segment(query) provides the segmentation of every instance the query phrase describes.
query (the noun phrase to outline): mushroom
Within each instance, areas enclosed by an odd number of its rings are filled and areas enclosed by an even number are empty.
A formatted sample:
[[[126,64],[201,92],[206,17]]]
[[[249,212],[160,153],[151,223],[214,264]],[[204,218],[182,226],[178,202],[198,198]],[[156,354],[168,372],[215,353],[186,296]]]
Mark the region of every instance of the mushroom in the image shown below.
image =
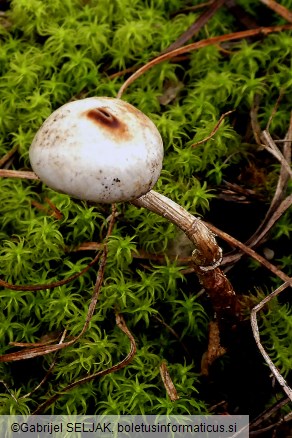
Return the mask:
[[[104,97],[93,97],[67,103],[51,114],[38,131],[31,145],[29,154],[32,167],[36,175],[52,189],[80,199],[101,203],[111,203],[129,201],[136,206],[146,208],[164,217],[179,227],[195,245],[193,256],[194,263],[204,271],[216,268],[221,262],[221,251],[212,232],[198,219],[170,199],[152,190],[161,172],[163,156],[163,145],[161,137],[156,127],[150,119],[135,107],[120,99]]]
[[[163,156],[163,145],[161,137],[153,122],[140,111],[124,101],[105,97],[93,97],[67,103],[51,114],[41,127],[34,139],[29,152],[32,167],[41,180],[50,187],[56,190],[80,199],[101,203],[111,203],[134,200],[145,194],[154,186],[161,172]]]

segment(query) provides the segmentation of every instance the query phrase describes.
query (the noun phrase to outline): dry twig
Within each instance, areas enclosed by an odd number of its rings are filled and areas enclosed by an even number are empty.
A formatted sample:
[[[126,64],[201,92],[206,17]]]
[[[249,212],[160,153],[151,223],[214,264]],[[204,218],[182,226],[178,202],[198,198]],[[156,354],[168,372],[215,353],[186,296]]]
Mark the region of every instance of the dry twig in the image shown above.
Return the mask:
[[[289,399],[288,397],[283,397],[282,399],[278,401],[272,406],[267,409],[263,412],[256,418],[250,423],[250,431],[251,431],[257,427],[262,423],[266,421],[280,409],[291,401]]]
[[[231,110],[222,114],[219,119],[215,126],[209,135],[205,138],[191,145],[191,147],[195,147],[199,145],[204,143],[209,140],[213,137],[220,127],[225,117],[226,117],[235,111],[236,110]]]
[[[226,0],[216,0],[211,2],[211,4],[205,4],[205,6],[209,6],[209,8],[201,14],[199,18],[173,43],[166,49],[161,53],[167,53],[172,51],[182,46],[196,34],[197,34],[202,27],[208,22],[220,7],[224,4]]]
[[[271,136],[268,131],[264,130],[262,133],[261,137],[262,141],[264,144],[265,149],[269,152],[280,162],[282,167],[283,167],[290,177],[291,179],[292,177],[292,171],[290,167],[282,153],[273,140]]]
[[[218,321],[211,321],[209,325],[209,332],[208,349],[203,355],[201,363],[201,375],[208,376],[210,367],[216,359],[220,357],[226,353],[226,349],[220,345],[220,335],[219,330]]]
[[[292,389],[288,385],[275,366],[267,353],[261,343],[260,338],[256,315],[258,311],[262,309],[267,302],[271,301],[275,297],[280,294],[283,290],[292,285],[292,279],[288,282],[286,282],[266,297],[256,306],[252,309],[251,314],[251,324],[253,333],[257,346],[268,365],[277,380],[282,387],[288,397],[292,402]]]
[[[227,242],[232,246],[239,249],[256,260],[262,265],[272,272],[274,274],[284,281],[292,285],[292,279],[263,257],[255,252],[254,250],[244,244],[233,237],[222,231],[213,225],[205,223],[210,229],[212,231]],[[234,256],[237,257],[238,255]]]
[[[156,320],[168,330],[178,341],[190,359],[191,357],[190,353],[185,345],[181,340],[181,338],[171,326],[166,323],[165,322],[165,321],[156,315],[151,316]]]
[[[260,0],[260,1],[274,11],[279,15],[281,16],[289,22],[292,23],[292,12],[290,12],[287,8],[273,0]]]
[[[41,388],[48,379],[49,378],[51,373],[52,373],[53,368],[54,368],[57,361],[57,352],[46,374],[39,384],[28,393],[21,397],[19,398],[25,398],[29,397],[34,393],[40,388]],[[59,344],[62,344],[65,338],[67,331],[66,329],[65,329],[62,334]]]
[[[250,116],[251,126],[254,138],[256,142],[259,146],[262,146],[261,139],[260,141],[261,131],[262,133],[258,119],[258,114],[260,102],[260,98],[259,94],[256,94],[254,98],[253,103],[251,106],[250,112]]]
[[[0,168],[4,166],[7,162],[8,161],[11,159],[16,152],[18,148],[17,146],[14,146],[11,150],[6,153],[0,160]]]
[[[18,171],[6,169],[0,169],[0,177],[11,178],[15,178],[32,179],[39,180],[39,178],[34,172],[28,171],[22,171],[16,170]]]
[[[179,396],[172,380],[170,375],[165,361],[163,361],[160,366],[159,368],[161,377],[162,380],[167,393],[171,401],[175,401],[179,399]]]

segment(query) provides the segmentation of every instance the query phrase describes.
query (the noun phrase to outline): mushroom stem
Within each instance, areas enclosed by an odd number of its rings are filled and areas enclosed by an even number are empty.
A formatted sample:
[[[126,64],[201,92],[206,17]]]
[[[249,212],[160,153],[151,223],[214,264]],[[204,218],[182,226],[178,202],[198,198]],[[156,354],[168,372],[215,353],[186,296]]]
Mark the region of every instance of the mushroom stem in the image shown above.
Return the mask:
[[[163,195],[152,190],[130,203],[138,207],[143,207],[167,219],[181,229],[193,243],[195,245],[195,249],[192,254],[194,264],[199,267],[202,271],[206,271],[214,269],[220,264],[222,257],[222,251],[215,240],[215,236],[200,219],[194,216],[188,212],[182,207]]]

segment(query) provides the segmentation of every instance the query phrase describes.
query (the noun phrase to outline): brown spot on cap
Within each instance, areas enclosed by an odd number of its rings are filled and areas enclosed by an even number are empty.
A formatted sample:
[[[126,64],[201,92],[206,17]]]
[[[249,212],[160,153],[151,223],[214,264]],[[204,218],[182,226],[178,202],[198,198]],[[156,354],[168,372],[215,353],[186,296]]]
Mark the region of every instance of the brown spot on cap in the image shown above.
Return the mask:
[[[107,108],[106,108],[100,107],[102,108],[95,108],[91,110],[87,111],[86,116],[94,122],[100,124],[110,125],[112,128],[116,128],[119,126],[119,122],[116,117],[111,114]]]
[[[97,125],[107,130],[108,134],[116,138],[118,141],[130,139],[132,137],[126,124],[119,120],[116,116],[112,114],[109,108],[105,107],[100,107],[85,111],[84,115],[90,120]]]

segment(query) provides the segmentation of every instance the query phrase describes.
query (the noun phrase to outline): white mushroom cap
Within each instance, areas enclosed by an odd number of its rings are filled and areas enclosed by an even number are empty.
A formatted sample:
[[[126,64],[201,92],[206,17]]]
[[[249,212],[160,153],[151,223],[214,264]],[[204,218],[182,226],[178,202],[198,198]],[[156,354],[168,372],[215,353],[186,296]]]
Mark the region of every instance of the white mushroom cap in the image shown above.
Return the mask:
[[[103,97],[93,97],[67,103],[51,114],[38,131],[30,148],[29,154],[32,168],[42,181],[55,190],[68,194],[76,198],[97,202],[108,203],[134,200],[147,193],[153,187],[160,175],[163,157],[163,145],[161,137],[157,129],[151,120],[140,111],[126,102],[119,99]]]

